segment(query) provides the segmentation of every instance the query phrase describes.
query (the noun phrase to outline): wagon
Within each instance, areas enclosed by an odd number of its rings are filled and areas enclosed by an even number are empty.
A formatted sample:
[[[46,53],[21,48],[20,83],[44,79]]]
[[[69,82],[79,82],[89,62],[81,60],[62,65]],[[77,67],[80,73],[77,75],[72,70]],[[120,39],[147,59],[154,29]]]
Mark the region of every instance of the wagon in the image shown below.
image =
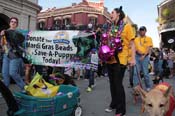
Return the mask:
[[[39,98],[31,96],[28,95],[20,92],[15,92],[14,95],[16,100],[19,107],[19,109],[16,113],[15,111],[15,116],[81,116],[82,114],[82,109],[80,105],[80,95],[79,90],[77,87],[69,85],[60,85],[59,92],[57,96],[50,98]]]

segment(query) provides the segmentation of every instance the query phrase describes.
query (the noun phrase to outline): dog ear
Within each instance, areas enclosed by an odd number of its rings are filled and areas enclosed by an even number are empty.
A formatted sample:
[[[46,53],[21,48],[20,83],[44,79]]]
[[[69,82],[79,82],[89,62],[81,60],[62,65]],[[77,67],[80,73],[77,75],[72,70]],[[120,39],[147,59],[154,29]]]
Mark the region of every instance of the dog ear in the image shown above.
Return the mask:
[[[148,93],[139,86],[137,86],[136,88],[135,86],[136,92],[137,90],[140,94],[143,101],[145,101],[146,95]]]
[[[167,99],[168,97],[172,92],[172,87],[170,85],[164,94],[164,95]]]

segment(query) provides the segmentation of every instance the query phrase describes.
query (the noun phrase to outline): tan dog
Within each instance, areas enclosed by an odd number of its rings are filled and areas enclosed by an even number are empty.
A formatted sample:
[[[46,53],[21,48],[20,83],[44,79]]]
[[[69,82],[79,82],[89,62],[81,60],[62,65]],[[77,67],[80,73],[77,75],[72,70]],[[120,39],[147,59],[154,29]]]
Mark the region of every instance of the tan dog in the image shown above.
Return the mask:
[[[143,108],[148,112],[149,116],[172,116],[173,111],[175,107],[175,99],[174,99],[172,87],[167,83],[162,83],[158,85],[150,91],[148,92],[144,91],[140,86],[137,86],[136,89],[140,94],[142,98],[143,102]]]

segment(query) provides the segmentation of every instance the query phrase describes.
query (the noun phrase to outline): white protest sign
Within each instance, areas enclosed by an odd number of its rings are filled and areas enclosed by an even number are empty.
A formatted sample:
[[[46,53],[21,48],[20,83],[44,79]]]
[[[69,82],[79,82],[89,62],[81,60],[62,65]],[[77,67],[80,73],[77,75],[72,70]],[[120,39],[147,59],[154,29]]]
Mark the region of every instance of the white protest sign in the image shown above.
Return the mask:
[[[68,65],[69,65],[70,59],[71,58],[77,53],[77,46],[76,48],[72,40],[73,36],[75,36],[77,35],[79,31],[32,31],[28,33],[28,35],[26,43],[26,47],[30,57],[31,60],[32,58],[32,63],[37,65],[54,66],[58,66],[62,67]]]

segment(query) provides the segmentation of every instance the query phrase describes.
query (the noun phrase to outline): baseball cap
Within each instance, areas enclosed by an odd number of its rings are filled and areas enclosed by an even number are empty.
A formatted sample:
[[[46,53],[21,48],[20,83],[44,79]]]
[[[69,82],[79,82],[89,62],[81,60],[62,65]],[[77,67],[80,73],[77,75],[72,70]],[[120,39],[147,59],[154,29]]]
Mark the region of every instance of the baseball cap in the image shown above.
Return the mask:
[[[147,31],[146,27],[145,26],[141,26],[139,29],[139,31]]]

